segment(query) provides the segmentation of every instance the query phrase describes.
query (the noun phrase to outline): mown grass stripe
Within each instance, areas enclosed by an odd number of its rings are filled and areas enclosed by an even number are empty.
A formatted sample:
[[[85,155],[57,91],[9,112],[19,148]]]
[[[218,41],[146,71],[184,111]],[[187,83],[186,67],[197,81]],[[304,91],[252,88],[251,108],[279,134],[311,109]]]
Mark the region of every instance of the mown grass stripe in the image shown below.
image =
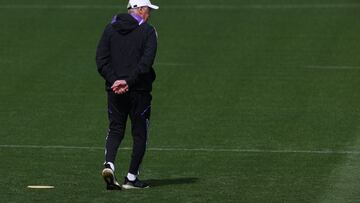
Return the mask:
[[[211,4],[195,5],[165,5],[160,7],[165,10],[168,9],[186,10],[190,9],[203,10],[229,10],[252,9],[339,9],[360,8],[360,4],[356,3],[352,4],[260,4],[238,5],[215,5]],[[76,4],[60,5],[62,4],[57,5],[35,4],[4,4],[0,5],[0,9],[73,9],[77,10],[84,9],[120,9],[125,7],[121,4],[117,5],[96,5]]]
[[[197,152],[195,151],[202,152],[227,152],[250,153],[293,153],[314,154],[360,154],[360,151],[333,150],[292,150],[288,149],[280,150],[255,149],[241,149],[209,148],[181,148],[159,147],[153,147],[146,150],[153,151],[190,151]],[[62,149],[83,150],[103,150],[105,149],[102,147],[75,146],[53,145],[0,145],[0,148],[20,148],[27,149],[25,148],[36,149]],[[132,148],[127,147],[123,147],[119,150],[132,150]]]

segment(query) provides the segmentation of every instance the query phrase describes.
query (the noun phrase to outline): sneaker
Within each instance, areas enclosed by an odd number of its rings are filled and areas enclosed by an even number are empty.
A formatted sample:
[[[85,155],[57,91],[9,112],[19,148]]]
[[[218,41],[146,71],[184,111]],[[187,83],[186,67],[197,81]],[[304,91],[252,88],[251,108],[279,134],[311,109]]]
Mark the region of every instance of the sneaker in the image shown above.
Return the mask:
[[[109,190],[121,190],[121,186],[120,185],[116,180],[114,173],[114,172],[111,168],[109,164],[104,164],[104,168],[105,167],[102,172],[102,176],[104,179],[106,183],[106,189]]]
[[[125,176],[125,180],[123,185],[122,186],[123,189],[139,189],[148,188],[151,187],[147,184],[141,181],[137,178],[133,181],[131,181],[126,177]]]

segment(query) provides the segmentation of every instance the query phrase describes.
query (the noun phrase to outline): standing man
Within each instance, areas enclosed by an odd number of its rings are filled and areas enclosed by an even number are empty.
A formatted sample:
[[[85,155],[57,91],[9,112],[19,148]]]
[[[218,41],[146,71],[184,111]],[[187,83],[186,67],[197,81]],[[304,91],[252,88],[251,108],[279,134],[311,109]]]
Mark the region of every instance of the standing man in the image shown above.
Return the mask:
[[[104,168],[102,174],[108,190],[114,190],[140,188],[145,188],[150,186],[138,179],[139,170],[146,148],[147,139],[149,134],[149,124],[152,95],[151,97],[152,84],[155,79],[155,73],[152,67],[156,55],[157,45],[157,34],[155,29],[147,23],[151,10],[160,8],[147,0],[130,0],[128,4],[128,13],[115,15],[111,23],[107,25],[97,47],[96,60],[98,72],[105,80],[107,93],[108,107],[109,130],[106,139]],[[120,144],[124,136],[127,118],[129,117],[131,121],[133,144],[130,166],[122,187],[117,181],[115,177],[115,161],[117,152]]]

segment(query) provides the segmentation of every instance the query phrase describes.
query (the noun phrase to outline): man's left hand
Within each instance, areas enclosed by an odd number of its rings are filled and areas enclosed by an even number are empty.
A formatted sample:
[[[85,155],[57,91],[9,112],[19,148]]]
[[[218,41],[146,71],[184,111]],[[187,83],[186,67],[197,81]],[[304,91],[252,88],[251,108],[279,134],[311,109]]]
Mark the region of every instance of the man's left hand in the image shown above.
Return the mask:
[[[122,94],[126,93],[129,89],[129,88],[126,81],[124,80],[119,80],[115,81],[111,88],[114,92],[114,93],[118,94]]]

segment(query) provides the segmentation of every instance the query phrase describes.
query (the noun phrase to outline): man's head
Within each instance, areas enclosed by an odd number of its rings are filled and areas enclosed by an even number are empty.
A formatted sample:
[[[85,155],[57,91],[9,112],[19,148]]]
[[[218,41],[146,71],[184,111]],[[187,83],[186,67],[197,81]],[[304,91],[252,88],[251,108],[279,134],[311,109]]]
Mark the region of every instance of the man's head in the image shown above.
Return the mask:
[[[129,13],[134,13],[138,15],[145,21],[146,21],[149,19],[151,10],[154,9],[159,9],[159,7],[155,5],[151,4],[150,0],[129,0],[128,7]]]

